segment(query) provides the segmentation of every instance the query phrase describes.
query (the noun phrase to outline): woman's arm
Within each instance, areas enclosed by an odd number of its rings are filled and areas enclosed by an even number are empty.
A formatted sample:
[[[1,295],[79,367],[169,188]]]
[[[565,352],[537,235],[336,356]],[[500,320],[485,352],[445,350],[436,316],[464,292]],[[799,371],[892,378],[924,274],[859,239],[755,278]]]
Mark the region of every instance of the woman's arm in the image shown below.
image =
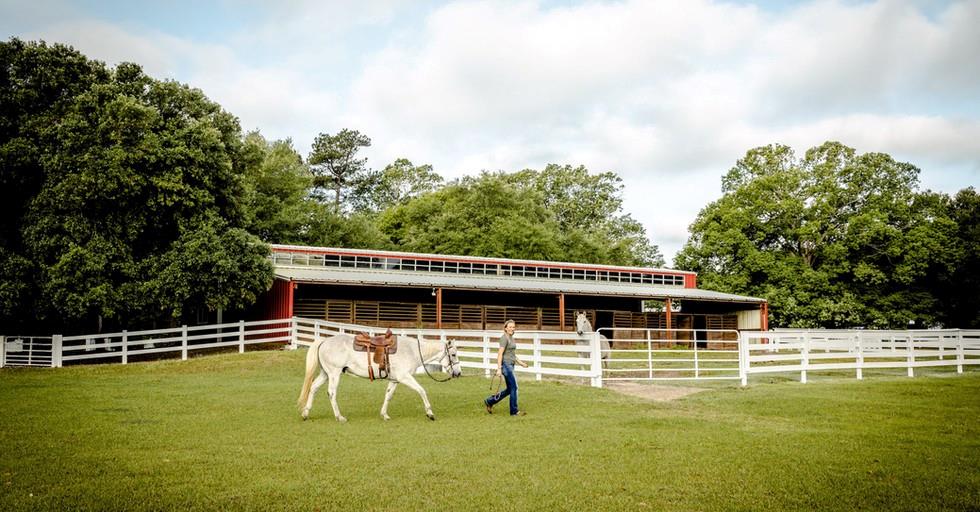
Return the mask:
[[[505,349],[504,347],[500,347],[498,350],[497,359],[497,372],[501,374],[502,368],[502,362]]]

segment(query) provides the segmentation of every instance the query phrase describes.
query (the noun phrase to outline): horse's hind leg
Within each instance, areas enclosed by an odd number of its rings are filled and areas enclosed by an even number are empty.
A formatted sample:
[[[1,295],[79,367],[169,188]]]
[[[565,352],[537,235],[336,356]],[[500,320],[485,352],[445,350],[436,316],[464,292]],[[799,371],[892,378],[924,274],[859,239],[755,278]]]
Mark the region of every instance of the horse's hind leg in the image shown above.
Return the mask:
[[[406,376],[402,381],[407,386],[416,391],[422,399],[427,417],[431,420],[435,420],[435,417],[425,391],[419,383],[410,375]]]
[[[381,410],[381,415],[384,420],[391,420],[387,413],[388,406],[391,399],[397,386],[397,382],[393,381],[388,381],[387,387],[384,401]]]
[[[342,370],[340,370],[327,375],[329,376],[328,391],[332,408],[336,419],[340,422],[346,422],[347,420],[340,412],[336,397]]]
[[[327,375],[325,372],[321,371],[312,384],[307,401],[302,411],[302,417],[305,421],[307,419],[312,408],[314,397],[317,391],[327,379]]]

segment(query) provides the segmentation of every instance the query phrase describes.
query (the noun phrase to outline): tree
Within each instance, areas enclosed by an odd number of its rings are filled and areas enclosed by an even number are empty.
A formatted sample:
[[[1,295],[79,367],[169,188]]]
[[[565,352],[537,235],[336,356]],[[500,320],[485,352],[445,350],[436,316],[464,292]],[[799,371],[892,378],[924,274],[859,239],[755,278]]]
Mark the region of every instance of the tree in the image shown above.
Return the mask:
[[[29,204],[42,187],[45,177],[41,162],[45,155],[45,142],[70,106],[74,97],[94,84],[107,79],[110,73],[101,63],[90,61],[70,48],[60,45],[48,46],[43,43],[27,43],[15,38],[0,44],[0,322],[13,326],[33,316],[43,305],[33,284],[38,281],[40,268],[26,253],[21,234]]]
[[[105,318],[123,326],[167,315],[176,317],[192,309],[238,306],[271,285],[271,266],[267,260],[268,248],[243,231],[246,221],[242,169],[242,135],[236,119],[195,89],[173,82],[160,82],[145,75],[138,65],[125,63],[111,70],[64,46],[14,42],[0,44],[0,52],[8,62],[30,62],[32,66],[4,65],[1,96],[10,102],[4,109],[25,112],[0,140],[4,160],[18,163],[4,169],[4,183],[28,183],[17,203],[19,210],[4,228],[5,243],[0,270],[18,281],[0,290],[4,308],[0,314],[5,322],[14,322],[18,313],[11,300],[36,306],[23,326],[47,318],[45,329],[56,328],[60,321],[70,329]],[[38,103],[37,97],[21,90],[33,81],[57,76],[61,92]],[[199,259],[200,247],[214,248],[214,240],[229,244],[205,266],[178,265]],[[187,294],[171,287],[180,281],[199,284],[213,280],[223,283],[220,287],[198,288]],[[207,279],[195,274],[180,275],[180,269],[208,271]],[[51,124],[40,127],[39,119]]]
[[[592,174],[583,166],[574,167],[549,164],[542,172],[529,169],[510,175],[505,175],[507,180],[522,188],[533,190],[542,197],[543,205],[551,214],[557,223],[559,231],[559,241],[565,261],[633,265],[663,266],[665,262],[656,245],[651,244],[642,225],[628,214],[624,213],[621,194],[623,187],[621,178],[613,172]]]
[[[542,198],[535,192],[515,187],[499,176],[485,173],[477,178],[468,177],[453,182],[440,189],[384,211],[379,217],[379,226],[397,248],[410,251],[449,254],[534,259],[557,259],[560,255],[556,237],[558,231],[554,221],[542,204]]]
[[[312,223],[317,210],[315,201],[310,198],[309,193],[313,180],[312,174],[293,147],[290,140],[268,142],[256,131],[245,136],[242,158],[244,172],[247,230],[265,242],[276,243],[300,243]]]
[[[415,166],[410,160],[402,158],[397,160],[380,171],[370,171],[365,173],[362,178],[355,183],[354,189],[350,195],[350,201],[355,211],[376,213],[393,206],[405,203],[425,193],[434,191],[443,184],[443,178],[434,172],[431,165]]]
[[[800,161],[787,146],[775,145],[752,149],[723,177],[723,197],[705,207],[690,228],[691,236],[675,260],[678,268],[697,271],[704,287],[768,298],[774,325],[796,327],[906,327],[910,320],[927,326],[937,321],[935,298],[925,286],[938,254],[948,242],[952,227],[933,198],[916,192],[918,169],[880,153],[857,154],[854,150],[834,141],[810,149]]]
[[[543,172],[527,170],[512,174],[483,172],[479,177],[467,177],[453,182],[434,192],[427,193],[384,211],[379,218],[379,226],[395,246],[410,251],[626,265],[662,264],[663,260],[656,248],[647,241],[642,226],[626,215],[621,215],[620,183],[612,172],[592,177],[584,168],[550,166]]]
[[[354,183],[361,179],[366,171],[365,166],[366,158],[356,158],[359,149],[371,146],[371,139],[355,130],[343,129],[335,135],[320,133],[315,140],[308,161],[314,176],[314,186],[320,189],[332,188],[335,208],[342,208],[342,194]]]
[[[972,186],[958,192],[954,198],[945,200],[946,211],[955,226],[954,242],[942,248],[942,254],[949,256],[949,262],[935,270],[935,283],[936,294],[939,298],[939,308],[940,320],[944,326],[959,328],[980,328],[980,302],[977,298],[977,291],[980,287],[980,196]]]

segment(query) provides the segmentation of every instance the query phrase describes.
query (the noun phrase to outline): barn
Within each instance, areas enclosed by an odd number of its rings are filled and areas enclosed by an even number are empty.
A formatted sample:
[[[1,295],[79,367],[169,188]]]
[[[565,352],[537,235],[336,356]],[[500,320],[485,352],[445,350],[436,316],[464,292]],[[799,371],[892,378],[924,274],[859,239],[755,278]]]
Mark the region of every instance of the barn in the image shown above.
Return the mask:
[[[261,314],[267,319],[289,318],[293,316],[384,327],[497,330],[506,319],[514,319],[521,329],[569,331],[574,329],[574,311],[585,311],[595,328],[656,329],[675,339],[712,339],[717,330],[767,330],[767,302],[763,299],[698,289],[696,273],[667,269],[387,251],[282,245],[271,245],[276,279],[271,290],[259,302]]]

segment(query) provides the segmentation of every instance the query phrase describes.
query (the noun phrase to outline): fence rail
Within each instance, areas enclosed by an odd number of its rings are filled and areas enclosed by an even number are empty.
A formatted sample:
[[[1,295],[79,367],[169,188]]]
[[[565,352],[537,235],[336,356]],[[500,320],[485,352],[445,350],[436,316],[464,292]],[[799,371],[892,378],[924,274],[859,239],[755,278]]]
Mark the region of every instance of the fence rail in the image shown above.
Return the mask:
[[[869,331],[865,330],[781,330],[762,332],[720,330],[604,329],[582,336],[562,331],[516,331],[518,356],[530,365],[516,370],[541,380],[544,375],[584,378],[598,388],[606,381],[737,380],[746,386],[751,375],[798,372],[804,384],[811,372],[852,372],[861,380],[868,369],[905,369],[911,378],[919,367],[953,367],[962,374],[964,366],[980,365],[980,330]],[[295,348],[336,334],[355,332],[381,333],[382,328],[305,318],[271,320],[77,336],[11,336],[0,338],[0,367],[29,366],[61,367],[65,364],[99,361],[126,363],[151,358],[159,354],[177,354],[185,360],[191,352],[236,347],[243,353],[248,345],[279,343]],[[499,332],[451,329],[392,329],[395,333],[427,340],[454,341],[463,367],[483,370],[487,376],[496,366]],[[613,343],[607,359],[603,361],[599,335],[604,335]]]

